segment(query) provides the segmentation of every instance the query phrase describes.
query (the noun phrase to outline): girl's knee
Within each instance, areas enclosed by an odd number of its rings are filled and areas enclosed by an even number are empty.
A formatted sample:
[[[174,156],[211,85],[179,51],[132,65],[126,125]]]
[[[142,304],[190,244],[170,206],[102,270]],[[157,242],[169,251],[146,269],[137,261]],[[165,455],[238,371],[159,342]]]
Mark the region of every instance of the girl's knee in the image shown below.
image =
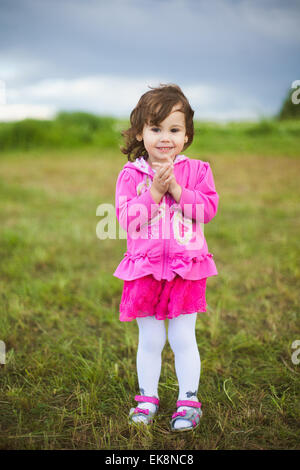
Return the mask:
[[[147,334],[140,334],[139,338],[139,342],[140,346],[142,346],[143,350],[151,352],[156,351],[157,351],[161,352],[163,349],[165,345],[166,341],[166,333],[164,332],[159,332],[159,335],[158,333],[149,335]]]
[[[168,335],[168,339],[170,346],[174,353],[177,352],[183,352],[190,349],[197,347],[197,343],[195,333],[195,326],[189,327],[191,326],[183,323],[179,324],[179,322],[175,323],[174,322],[171,324],[169,323]]]
[[[169,336],[168,339],[171,348],[174,354],[184,354],[188,355],[194,353],[198,351],[198,347],[196,339],[192,337],[184,337],[184,336],[173,338],[175,337]]]
[[[187,350],[190,346],[191,344],[191,340],[185,336],[184,335],[168,333],[168,341],[173,352],[178,352]]]

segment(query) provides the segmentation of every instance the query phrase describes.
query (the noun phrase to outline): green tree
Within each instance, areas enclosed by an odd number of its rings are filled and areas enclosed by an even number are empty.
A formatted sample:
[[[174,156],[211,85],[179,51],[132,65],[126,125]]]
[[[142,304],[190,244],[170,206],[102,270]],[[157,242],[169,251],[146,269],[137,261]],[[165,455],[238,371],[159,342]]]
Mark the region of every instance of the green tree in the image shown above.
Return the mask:
[[[300,95],[299,86],[298,89],[292,89],[288,90],[287,95],[284,101],[278,114],[278,119],[300,119],[300,103],[294,103],[292,100],[292,96],[294,93],[294,97],[295,99],[296,97],[298,102],[300,99]]]

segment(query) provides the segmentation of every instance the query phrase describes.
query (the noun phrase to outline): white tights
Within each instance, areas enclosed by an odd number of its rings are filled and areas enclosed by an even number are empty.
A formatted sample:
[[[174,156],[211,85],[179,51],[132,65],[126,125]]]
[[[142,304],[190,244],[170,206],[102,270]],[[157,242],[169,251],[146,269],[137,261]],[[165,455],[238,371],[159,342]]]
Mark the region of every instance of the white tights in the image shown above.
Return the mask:
[[[178,400],[197,400],[197,392],[200,378],[201,362],[195,334],[195,328],[197,313],[185,314],[169,320],[168,329],[168,340],[175,357],[175,368],[179,386],[179,391]],[[137,370],[140,392],[147,396],[154,396],[158,397],[158,385],[161,369],[161,354],[166,342],[166,333],[165,322],[154,317],[137,318],[139,330],[139,341],[137,355]]]

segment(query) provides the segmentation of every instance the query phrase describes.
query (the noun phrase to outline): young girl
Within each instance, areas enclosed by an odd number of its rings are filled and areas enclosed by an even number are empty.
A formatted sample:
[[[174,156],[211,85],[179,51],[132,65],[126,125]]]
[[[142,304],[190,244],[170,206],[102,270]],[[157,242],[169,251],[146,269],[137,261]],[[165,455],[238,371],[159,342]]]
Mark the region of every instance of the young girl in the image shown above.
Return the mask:
[[[127,251],[113,275],[125,281],[120,306],[120,321],[131,321],[136,319],[139,330],[139,340],[137,354],[137,371],[140,393],[134,397],[139,406],[130,410],[129,422],[150,424],[158,409],[159,402],[158,385],[161,369],[161,354],[166,341],[165,319],[168,319],[168,340],[175,357],[175,368],[179,386],[177,409],[171,420],[171,429],[175,431],[189,430],[197,427],[202,413],[197,395],[200,377],[201,362],[196,339],[195,328],[197,313],[206,311],[206,278],[218,274],[203,233],[203,224],[207,223],[216,215],[219,199],[209,163],[187,157],[181,153],[192,143],[194,133],[193,118],[194,112],[179,86],[173,84],[161,85],[142,95],[130,116],[131,127],[122,133],[126,140],[126,146],[120,150],[128,156],[128,162],[119,174],[116,185],[116,214],[120,225],[127,231]]]

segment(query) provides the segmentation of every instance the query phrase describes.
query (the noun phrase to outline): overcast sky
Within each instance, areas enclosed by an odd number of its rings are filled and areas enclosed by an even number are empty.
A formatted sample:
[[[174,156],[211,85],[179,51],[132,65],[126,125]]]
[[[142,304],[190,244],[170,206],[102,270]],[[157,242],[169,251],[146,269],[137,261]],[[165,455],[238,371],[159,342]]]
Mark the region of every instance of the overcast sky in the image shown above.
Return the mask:
[[[292,82],[300,78],[300,0],[37,0],[0,0],[0,120],[21,119],[25,117],[51,118],[58,110],[81,110],[127,118],[142,94],[160,83],[177,83],[189,99],[197,119],[221,120],[254,119],[268,116],[277,112]]]

